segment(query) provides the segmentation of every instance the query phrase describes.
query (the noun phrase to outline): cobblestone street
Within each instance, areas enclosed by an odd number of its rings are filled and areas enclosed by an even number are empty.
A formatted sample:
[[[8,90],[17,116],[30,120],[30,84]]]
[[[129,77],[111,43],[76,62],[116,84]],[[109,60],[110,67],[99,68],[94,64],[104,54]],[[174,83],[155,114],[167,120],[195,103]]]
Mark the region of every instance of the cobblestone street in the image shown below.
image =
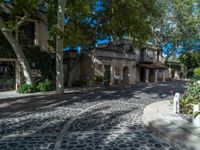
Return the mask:
[[[170,91],[173,90],[173,91],[183,93],[184,89],[185,81],[172,81],[170,82],[151,84],[142,84],[125,87],[108,87],[92,90],[87,90],[82,92],[70,93],[58,96],[57,95],[37,96],[30,96],[12,99],[4,99],[0,100],[0,149],[3,150],[77,150],[94,150],[98,149],[113,150],[124,150],[128,149],[143,150],[171,150],[176,149],[166,141],[158,136],[152,131],[145,128],[142,119],[143,108],[147,105],[160,100],[166,100],[170,98]]]

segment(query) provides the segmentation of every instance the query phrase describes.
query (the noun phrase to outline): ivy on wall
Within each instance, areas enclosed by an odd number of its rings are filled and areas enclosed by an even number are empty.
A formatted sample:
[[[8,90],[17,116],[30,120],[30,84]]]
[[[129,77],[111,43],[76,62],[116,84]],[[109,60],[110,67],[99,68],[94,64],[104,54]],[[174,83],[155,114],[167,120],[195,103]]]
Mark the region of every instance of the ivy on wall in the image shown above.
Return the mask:
[[[40,47],[36,45],[23,45],[23,51],[28,61],[31,68],[34,69],[39,69],[41,72],[42,76],[47,76],[48,74],[49,69],[53,68],[55,66],[55,62],[53,59],[53,55],[54,54],[42,51],[41,51]],[[10,45],[3,36],[4,35],[0,34],[0,38],[1,42],[0,47],[0,58],[16,58],[16,55],[14,51]]]

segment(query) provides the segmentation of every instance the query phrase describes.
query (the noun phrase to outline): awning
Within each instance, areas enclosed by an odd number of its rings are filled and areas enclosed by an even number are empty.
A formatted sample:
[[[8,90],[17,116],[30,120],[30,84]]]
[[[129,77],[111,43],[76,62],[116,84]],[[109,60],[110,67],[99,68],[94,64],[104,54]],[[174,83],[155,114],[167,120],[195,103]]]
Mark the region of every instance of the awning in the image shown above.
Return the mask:
[[[165,65],[161,63],[157,63],[145,64],[140,64],[142,63],[138,64],[138,66],[150,69],[167,69],[167,67],[165,67]]]

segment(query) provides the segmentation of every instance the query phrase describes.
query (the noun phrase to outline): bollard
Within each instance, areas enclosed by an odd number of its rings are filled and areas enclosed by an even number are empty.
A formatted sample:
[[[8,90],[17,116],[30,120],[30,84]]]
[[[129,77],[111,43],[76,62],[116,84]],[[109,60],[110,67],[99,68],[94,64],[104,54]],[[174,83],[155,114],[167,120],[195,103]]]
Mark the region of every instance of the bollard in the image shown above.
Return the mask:
[[[196,118],[193,117],[193,125],[197,127],[200,127],[200,115],[196,116]],[[198,111],[199,113],[199,104],[195,104],[194,106],[193,104],[193,114],[197,113]]]
[[[180,108],[179,104],[180,106],[179,101],[180,97],[180,93],[175,93],[175,95],[173,99],[173,107],[174,105],[173,110],[174,114],[179,113],[179,108]]]

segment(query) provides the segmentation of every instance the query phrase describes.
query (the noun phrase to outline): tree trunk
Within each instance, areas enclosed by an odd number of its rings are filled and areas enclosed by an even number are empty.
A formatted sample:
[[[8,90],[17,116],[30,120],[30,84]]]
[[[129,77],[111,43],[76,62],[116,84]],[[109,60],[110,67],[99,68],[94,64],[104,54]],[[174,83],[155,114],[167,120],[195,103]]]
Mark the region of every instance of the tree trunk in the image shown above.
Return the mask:
[[[11,31],[8,30],[5,26],[6,26],[3,21],[4,20],[0,19],[1,29],[1,31],[5,37],[11,45],[13,49],[14,50],[19,62],[21,67],[27,84],[32,84],[34,83],[30,67],[26,58],[19,43],[18,42],[14,37]]]
[[[56,89],[58,94],[60,94],[64,93],[64,81],[63,64],[63,36],[58,33],[57,32],[56,43]],[[58,0],[58,4],[57,17],[57,26],[59,30],[59,31],[64,32],[64,20],[65,12],[66,0]]]

